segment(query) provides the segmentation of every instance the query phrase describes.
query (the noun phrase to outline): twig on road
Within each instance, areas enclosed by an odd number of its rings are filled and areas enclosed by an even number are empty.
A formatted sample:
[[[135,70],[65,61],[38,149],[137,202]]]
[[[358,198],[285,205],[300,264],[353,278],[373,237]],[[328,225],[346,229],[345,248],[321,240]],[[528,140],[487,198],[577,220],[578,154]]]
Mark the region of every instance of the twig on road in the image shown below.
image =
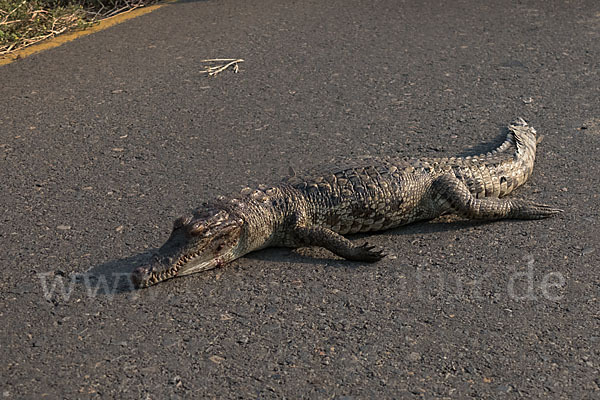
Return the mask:
[[[239,73],[239,68],[238,64],[245,61],[242,59],[229,59],[217,58],[215,59],[208,59],[202,60],[202,62],[215,63],[219,62],[220,63],[225,62],[225,64],[217,65],[211,65],[204,67],[207,68],[200,73],[206,73],[210,76],[215,76],[220,73],[233,66],[233,73]]]

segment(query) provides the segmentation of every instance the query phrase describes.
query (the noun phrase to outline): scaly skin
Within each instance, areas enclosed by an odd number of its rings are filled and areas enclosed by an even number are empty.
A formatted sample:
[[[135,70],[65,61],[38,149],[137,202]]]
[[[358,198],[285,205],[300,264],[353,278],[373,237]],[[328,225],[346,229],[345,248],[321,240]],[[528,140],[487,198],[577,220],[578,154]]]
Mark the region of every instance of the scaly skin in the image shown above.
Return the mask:
[[[146,287],[173,277],[186,275],[223,265],[252,251],[271,246],[299,247],[304,246],[321,246],[346,259],[367,262],[379,261],[384,256],[383,252],[367,244],[357,245],[342,236],[353,233],[385,230],[417,221],[435,218],[444,214],[453,213],[472,219],[493,220],[506,218],[519,219],[541,219],[557,214],[562,210],[523,200],[501,198],[526,182],[533,170],[536,148],[536,131],[522,119],[518,119],[509,126],[509,133],[505,142],[490,153],[470,157],[428,158],[405,160],[375,160],[367,166],[343,169],[307,179],[292,178],[275,187],[243,190],[239,196],[230,198],[222,197],[194,211],[193,215],[176,219],[170,238],[159,250],[152,265],[136,269],[132,275],[132,280],[136,287]]]

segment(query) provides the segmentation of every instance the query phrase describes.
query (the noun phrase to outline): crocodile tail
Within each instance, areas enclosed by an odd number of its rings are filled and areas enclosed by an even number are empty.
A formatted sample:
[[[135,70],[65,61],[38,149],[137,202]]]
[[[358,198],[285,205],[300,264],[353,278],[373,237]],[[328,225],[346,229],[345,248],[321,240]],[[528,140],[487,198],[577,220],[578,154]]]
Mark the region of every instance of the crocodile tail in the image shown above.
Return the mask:
[[[482,156],[487,157],[489,167],[488,172],[492,178],[488,179],[481,175],[477,181],[485,183],[478,185],[470,182],[469,188],[476,197],[501,197],[510,193],[515,189],[525,183],[532,173],[536,154],[536,131],[522,118],[517,118],[509,124],[506,140],[497,148]],[[469,170],[461,171],[460,175],[474,174]]]
[[[536,135],[536,130],[532,127],[522,118],[517,118],[510,124],[508,128],[513,139],[516,147],[514,154],[512,169],[514,178],[515,176],[513,189],[522,185],[532,175],[535,160],[537,140]],[[508,192],[513,191],[509,188]]]
[[[532,164],[535,158],[537,141],[536,134],[536,130],[532,127],[522,118],[517,118],[509,124],[509,129],[514,141],[516,149],[515,155],[519,158],[531,159]]]
[[[522,118],[518,118],[511,122],[508,128],[509,131],[504,142],[489,152],[478,155],[477,158],[492,157],[503,157],[509,154],[515,159],[526,158],[528,159],[532,157],[535,158],[536,144],[540,142],[542,138],[541,136],[536,139],[536,132],[534,128],[528,125],[528,123]]]

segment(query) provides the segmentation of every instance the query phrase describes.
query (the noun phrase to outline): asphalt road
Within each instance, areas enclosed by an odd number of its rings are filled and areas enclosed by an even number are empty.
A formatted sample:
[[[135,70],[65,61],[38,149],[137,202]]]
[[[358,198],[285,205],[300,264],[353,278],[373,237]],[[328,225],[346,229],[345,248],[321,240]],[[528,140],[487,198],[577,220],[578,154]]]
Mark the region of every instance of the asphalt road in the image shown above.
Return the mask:
[[[3,398],[348,398],[600,398],[600,259],[598,213],[600,149],[600,7],[597,1],[402,2],[398,1],[225,1],[186,1],[0,68],[0,167],[2,174],[0,245],[0,390]],[[373,265],[345,262],[320,249],[260,251],[217,270],[170,281],[142,291],[131,290],[125,277],[168,237],[172,219],[214,196],[239,190],[243,186],[278,182],[291,166],[300,171],[336,158],[363,155],[435,156],[473,153],[499,143],[502,127],[519,115],[527,119],[544,136],[531,180],[515,195],[565,208],[563,215],[545,221],[514,221],[480,224],[463,221],[433,221],[369,236],[369,242],[387,248],[395,256]],[[245,59],[238,74],[227,72],[212,79],[200,73],[203,58],[238,57]]]

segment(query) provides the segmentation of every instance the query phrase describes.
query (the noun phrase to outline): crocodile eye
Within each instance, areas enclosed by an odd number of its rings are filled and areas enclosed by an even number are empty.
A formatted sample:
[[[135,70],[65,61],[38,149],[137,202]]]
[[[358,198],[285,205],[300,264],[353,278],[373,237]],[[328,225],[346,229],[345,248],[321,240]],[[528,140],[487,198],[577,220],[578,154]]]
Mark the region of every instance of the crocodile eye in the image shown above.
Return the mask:
[[[188,216],[181,216],[174,221],[173,226],[173,230],[178,229],[192,221],[192,217]]]
[[[201,222],[197,222],[190,228],[189,233],[192,235],[199,235],[203,233],[205,229],[205,227],[203,223]]]

